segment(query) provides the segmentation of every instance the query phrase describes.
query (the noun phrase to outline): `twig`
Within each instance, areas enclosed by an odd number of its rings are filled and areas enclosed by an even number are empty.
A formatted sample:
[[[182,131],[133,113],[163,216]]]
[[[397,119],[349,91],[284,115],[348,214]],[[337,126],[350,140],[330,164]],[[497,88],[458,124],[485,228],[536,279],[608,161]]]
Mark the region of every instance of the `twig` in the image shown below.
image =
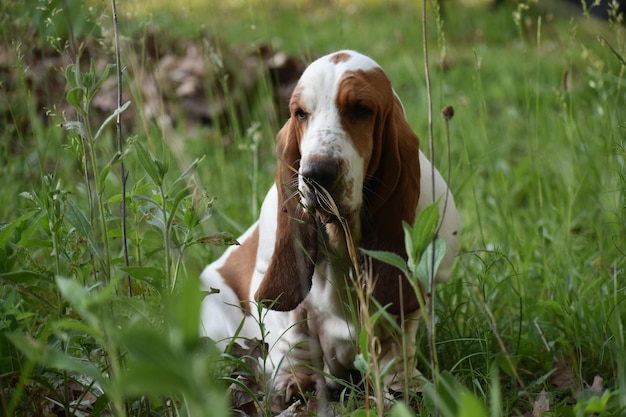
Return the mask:
[[[431,320],[427,320],[428,325],[428,340],[433,382],[435,409],[435,417],[440,416],[440,411],[438,405],[438,373],[439,369],[438,364],[435,342],[435,329],[433,317],[435,311],[434,294],[435,274],[434,268],[435,262],[435,236],[433,236],[432,246],[431,264],[429,280],[430,303],[428,303],[428,315]],[[427,95],[428,123],[429,150],[431,163],[431,181],[433,202],[435,200],[435,181],[434,152],[433,113],[432,97],[429,67],[427,37],[427,26],[426,22],[427,10],[427,0],[422,0],[422,36],[424,63],[425,76]]]
[[[123,153],[123,144],[121,118],[121,111],[118,110],[122,107],[122,73],[118,23],[116,5],[116,1],[112,0],[112,6],[115,42],[117,78],[117,101],[118,111],[116,121],[116,128],[118,151],[120,155]],[[126,184],[127,178],[124,161],[120,160],[121,194],[120,211],[122,235],[122,243],[125,266],[129,266],[128,242],[127,235],[126,208]],[[127,275],[128,296],[132,297],[131,275]]]

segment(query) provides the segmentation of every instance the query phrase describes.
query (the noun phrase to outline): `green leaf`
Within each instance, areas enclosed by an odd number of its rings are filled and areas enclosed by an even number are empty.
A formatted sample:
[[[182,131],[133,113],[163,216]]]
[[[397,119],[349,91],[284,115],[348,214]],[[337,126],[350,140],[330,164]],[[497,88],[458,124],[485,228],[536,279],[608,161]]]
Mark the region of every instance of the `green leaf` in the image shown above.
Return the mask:
[[[166,317],[167,322],[170,324],[170,330],[173,334],[174,338],[184,343],[186,347],[195,346],[198,340],[198,330],[200,327],[200,308],[203,296],[200,290],[200,284],[198,280],[194,279],[186,279],[176,287],[177,293],[168,295],[164,300]]]
[[[155,160],[155,163],[160,176],[164,178],[167,173],[169,169],[169,164],[167,161]]]
[[[397,402],[394,406],[391,412],[390,417],[413,417],[416,415],[412,412],[411,412],[405,404],[401,402]]]
[[[365,362],[369,363],[369,336],[366,330],[365,329],[361,329],[359,333],[359,346],[362,358]]]
[[[92,325],[96,324],[98,320],[97,316],[91,311],[90,307],[92,298],[87,289],[75,280],[62,277],[57,277],[56,280],[57,286],[61,295],[79,314],[85,320]]]
[[[427,248],[434,236],[439,220],[439,203],[437,200],[418,214],[412,228],[412,237],[415,259],[420,259],[422,254]]]
[[[76,71],[76,66],[75,64],[71,64],[66,67],[65,72],[65,77],[68,84],[71,90],[72,89],[78,87]]]
[[[109,282],[104,286],[99,286],[98,291],[91,291],[84,287],[76,280],[62,277],[56,277],[57,286],[61,295],[78,313],[89,325],[96,327],[101,325],[103,321],[103,317],[101,317],[101,310],[99,307],[110,300],[119,282],[123,277],[117,277]]]
[[[92,57],[90,60],[90,66],[89,71],[86,72],[81,74],[81,81],[83,86],[88,90],[92,90],[93,85],[96,76],[95,61]]]
[[[487,412],[482,402],[464,386],[456,380],[452,374],[445,370],[437,379],[439,383],[436,393],[432,383],[425,384],[424,389],[424,394],[425,404],[431,414],[434,414],[435,404],[439,408],[440,414],[444,417],[487,417]]]
[[[176,180],[172,185],[176,184],[181,181],[186,179],[194,173],[200,163],[204,158],[204,156],[195,159],[190,165]]]
[[[106,80],[108,77],[109,73],[111,69],[117,65],[110,63],[105,66],[98,80],[95,84],[91,90],[91,94],[90,95],[89,100],[90,102],[100,89],[102,85]]]
[[[0,280],[12,282],[18,284],[35,285],[39,285],[43,282],[51,282],[51,276],[43,273],[27,270],[23,270],[21,271],[17,271],[0,273]]]
[[[581,409],[587,414],[590,413],[601,413],[605,411],[613,394],[611,391],[607,390],[601,396],[595,395],[588,399],[576,405],[575,410],[577,411]]]
[[[424,288],[428,288],[431,292],[430,283],[430,277],[435,275],[446,253],[446,246],[445,241],[440,237],[438,235],[434,242],[434,245],[432,243],[428,245],[422,255],[416,272],[418,277],[424,286]],[[434,247],[434,259],[433,258],[433,245]],[[433,266],[433,259],[435,264]]]
[[[118,115],[125,111],[129,106],[132,102],[128,101],[125,103],[120,107],[116,108],[114,112],[109,116],[105,119],[105,120],[101,125],[93,138],[94,142],[98,140],[104,130],[112,121],[116,119]]]
[[[170,210],[170,215],[168,216],[167,225],[168,230],[170,230],[173,222],[175,220],[175,216],[173,214],[177,211],[180,204],[183,199],[188,195],[189,195],[189,191],[187,187],[182,190],[178,192],[172,202]]]
[[[133,143],[139,162],[141,166],[155,184],[160,187],[163,183],[163,177],[160,173],[159,169],[155,160],[146,149],[139,141],[134,141]]]
[[[93,327],[89,325],[84,322],[70,319],[61,319],[52,323],[52,327],[55,331],[60,330],[69,330],[91,336],[100,341],[103,339],[103,335],[98,327]]]
[[[487,412],[484,405],[477,397],[467,390],[461,390],[459,397],[459,413],[456,417],[487,417]]]
[[[91,234],[91,225],[89,221],[76,205],[73,200],[68,198],[68,204],[67,209],[65,214],[65,218],[68,222],[68,223],[74,227],[81,237],[89,239]]]
[[[7,223],[0,225],[0,248],[4,248],[7,244],[10,238],[12,237],[15,230],[17,226],[17,221],[13,221],[15,222]]]
[[[119,268],[129,275],[134,279],[146,282],[157,287],[157,288],[161,288],[165,280],[165,276],[164,272],[162,268],[143,266],[124,266]]]
[[[143,395],[160,396],[170,396],[191,390],[188,386],[189,381],[186,377],[165,367],[159,366],[155,363],[130,365],[128,370],[122,373],[116,380],[116,385],[123,387],[123,391],[126,396],[133,397],[138,397]],[[167,358],[166,360],[170,361],[176,358]],[[152,348],[154,351],[154,344]]]
[[[84,88],[80,87],[74,87],[69,90],[66,95],[66,99],[69,104],[75,109],[80,112],[82,112],[82,100],[84,96]]]
[[[414,234],[412,226],[410,224],[403,220],[402,225],[404,232],[405,247],[407,254],[408,259],[407,262],[408,269],[411,271],[415,271],[419,262],[419,258],[417,256],[417,251],[415,250],[413,234]]]
[[[372,258],[383,262],[393,266],[401,270],[406,276],[410,276],[408,273],[406,261],[402,257],[397,254],[392,252],[361,249],[364,254]]]
[[[10,333],[6,336],[16,347],[32,360],[43,366],[59,370],[74,372],[80,375],[84,375],[92,378],[102,385],[106,383],[100,370],[87,360],[81,360],[59,351],[55,350],[40,342],[25,335],[18,333]]]
[[[360,353],[355,356],[355,357],[353,365],[354,365],[355,369],[362,373],[362,374],[367,375],[369,372],[369,364],[367,360],[365,358],[364,354]]]

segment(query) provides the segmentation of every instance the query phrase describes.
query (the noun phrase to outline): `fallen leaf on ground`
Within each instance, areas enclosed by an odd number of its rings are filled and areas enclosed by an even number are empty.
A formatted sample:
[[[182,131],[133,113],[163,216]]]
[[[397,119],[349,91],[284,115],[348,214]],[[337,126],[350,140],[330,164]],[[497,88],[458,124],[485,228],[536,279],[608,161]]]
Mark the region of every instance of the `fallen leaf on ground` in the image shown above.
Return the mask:
[[[549,411],[550,407],[550,402],[546,394],[545,390],[542,390],[539,396],[535,402],[533,408],[533,414],[532,412],[533,417],[542,417],[544,412]]]

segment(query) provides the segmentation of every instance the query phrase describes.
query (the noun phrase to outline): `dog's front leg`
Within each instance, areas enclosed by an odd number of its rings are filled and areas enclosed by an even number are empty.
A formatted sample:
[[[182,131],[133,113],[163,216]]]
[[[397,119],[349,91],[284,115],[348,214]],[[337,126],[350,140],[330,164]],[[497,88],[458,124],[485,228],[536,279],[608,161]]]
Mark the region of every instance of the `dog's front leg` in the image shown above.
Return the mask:
[[[274,347],[270,351],[271,358],[276,369],[272,383],[275,399],[278,403],[283,405],[291,403],[298,397],[304,398],[305,393],[318,391],[323,385],[324,380],[320,370],[324,368],[321,349],[319,341],[315,333],[311,331],[311,325],[304,302],[299,307],[290,313],[290,318],[291,327],[286,329]]]

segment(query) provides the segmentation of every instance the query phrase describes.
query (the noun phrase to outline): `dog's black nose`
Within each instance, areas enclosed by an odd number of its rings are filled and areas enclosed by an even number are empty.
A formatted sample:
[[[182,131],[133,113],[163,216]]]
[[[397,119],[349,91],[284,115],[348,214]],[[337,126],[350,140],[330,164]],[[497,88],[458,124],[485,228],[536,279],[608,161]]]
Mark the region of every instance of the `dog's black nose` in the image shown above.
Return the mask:
[[[320,160],[314,160],[309,162],[304,165],[301,174],[309,185],[315,188],[323,188],[329,192],[332,191],[338,179],[339,171],[339,162],[333,159],[324,159]]]

